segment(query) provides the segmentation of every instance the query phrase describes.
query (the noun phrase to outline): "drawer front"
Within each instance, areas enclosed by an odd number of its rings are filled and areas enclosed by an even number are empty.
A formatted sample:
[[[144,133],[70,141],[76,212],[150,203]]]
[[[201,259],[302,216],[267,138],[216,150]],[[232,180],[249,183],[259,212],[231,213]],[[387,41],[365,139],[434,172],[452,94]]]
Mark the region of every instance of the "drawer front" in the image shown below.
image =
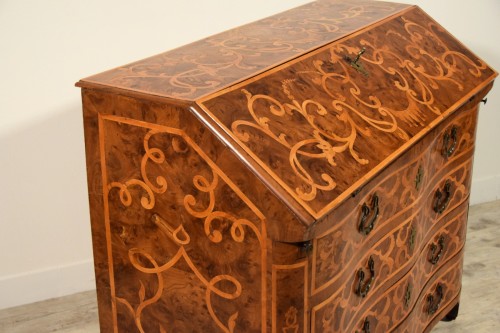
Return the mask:
[[[431,175],[447,166],[449,162],[464,152],[468,151],[474,147],[475,139],[475,133],[477,122],[478,105],[472,105],[460,111],[438,128],[432,138],[434,140],[429,145],[431,148],[428,165],[426,167],[427,174]]]
[[[383,333],[394,332],[422,333],[431,322],[445,308],[459,296],[461,285],[462,264],[463,252],[461,251],[444,265],[439,270],[431,279],[423,281],[418,275],[418,269],[413,270],[398,283],[389,289],[377,303],[359,319],[352,331],[357,332]]]
[[[386,246],[380,243],[403,225],[411,223],[410,228],[402,232],[400,242],[408,241],[409,231],[416,233],[416,229],[427,230],[449,212],[465,201],[469,194],[477,108],[463,110],[446,122],[400,158],[401,163],[395,163],[364,187],[356,197],[352,198],[326,219],[317,228],[322,232],[313,240],[312,267],[312,296],[342,287],[346,272],[355,269],[370,248]],[[454,127],[459,128],[453,154],[445,158],[441,154],[444,134]],[[411,251],[404,254],[405,261],[415,254]],[[418,236],[412,243],[420,241]],[[329,224],[334,224],[329,228],[325,227]],[[399,265],[392,265],[395,270]]]
[[[315,303],[314,296],[311,317],[314,332],[350,332],[354,330],[359,321],[371,316],[378,319],[380,328],[376,330],[384,333],[393,329],[402,322],[415,306],[418,296],[432,276],[461,252],[465,239],[468,203],[467,201],[438,222],[416,216],[409,219],[390,235],[382,239],[379,245],[368,251],[361,261],[359,269],[352,271],[345,275],[344,280],[346,287],[333,292],[326,300]],[[364,272],[364,279],[361,284],[362,291],[365,292],[369,282],[370,286],[364,298],[360,296],[358,290],[360,283],[360,271]],[[369,266],[370,258],[373,260],[372,271]],[[374,279],[370,280],[373,273]],[[439,242],[440,238],[445,241]]]
[[[427,284],[425,288],[422,292],[411,313],[400,326],[395,329],[394,332],[409,333],[419,333],[427,331],[432,322],[436,322],[437,317],[443,317],[443,312],[450,308],[450,306],[458,301],[460,295],[463,263],[463,255],[457,255],[449,263],[442,267],[439,271]],[[390,332],[388,331],[379,331],[382,332]]]
[[[443,269],[461,260],[466,231],[467,213],[467,202],[461,206],[440,223],[442,227],[438,230],[434,227],[425,238],[429,240],[420,249],[420,254],[416,263],[408,273],[379,297],[371,302],[372,306],[368,311],[357,313],[358,318],[364,323],[367,318],[370,323],[371,331],[384,333],[394,331],[412,311],[418,311],[419,296],[425,291],[434,274],[439,274]],[[444,239],[442,246],[434,247],[440,238]]]
[[[408,243],[412,222],[411,216],[401,226],[385,237],[373,248],[365,252],[352,268],[348,268],[339,275],[339,281],[343,284],[339,287],[327,288],[311,298],[312,309],[311,319],[315,328],[312,332],[348,332],[352,324],[351,320],[355,318],[359,312],[387,287],[386,283],[410,258],[411,254]],[[322,299],[324,295],[329,297]]]
[[[463,111],[442,125],[434,136],[434,140],[430,145],[429,159],[422,162],[421,175],[421,186],[427,188],[432,188],[432,195],[427,196],[429,201],[425,204],[425,208],[432,207],[433,213],[433,218],[437,220],[455,207],[469,194],[470,186],[471,170],[472,166],[466,167],[462,167],[467,163],[465,159],[472,160],[472,155],[474,151],[475,137],[475,132],[477,121],[478,105],[468,110]]]

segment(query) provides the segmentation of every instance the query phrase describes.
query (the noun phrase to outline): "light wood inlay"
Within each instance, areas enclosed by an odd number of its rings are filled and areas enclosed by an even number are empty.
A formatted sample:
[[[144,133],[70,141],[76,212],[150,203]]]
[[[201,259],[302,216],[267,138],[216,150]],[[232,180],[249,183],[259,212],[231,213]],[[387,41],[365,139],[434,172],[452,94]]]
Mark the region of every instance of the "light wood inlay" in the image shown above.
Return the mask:
[[[205,317],[214,320],[203,323],[204,327],[230,332],[238,320],[262,332],[266,331],[267,304],[266,259],[267,254],[264,216],[190,138],[180,129],[140,122],[131,119],[112,116],[102,116],[100,122],[102,164],[105,188],[104,193],[109,262],[110,278],[115,332],[127,332],[132,324],[140,331],[150,330],[159,325],[161,331],[173,324],[148,318],[157,318],[160,312],[184,309],[188,312],[204,303],[207,310]],[[234,312],[226,313],[218,309],[220,298],[239,303]],[[260,318],[249,318],[247,313],[237,310],[244,306],[262,309]],[[234,193],[230,207],[217,201],[218,192]],[[190,324],[187,318],[176,329],[185,331],[197,329],[201,323]],[[244,273],[230,267],[236,265],[239,259],[245,261],[251,268]],[[243,250],[242,245],[256,247],[258,256],[251,256]],[[179,278],[187,282],[184,292],[178,293]],[[139,170],[124,174],[133,164],[140,165]],[[184,170],[177,172],[191,162],[194,166],[189,173]],[[141,157],[136,149],[142,141],[144,153]],[[135,208],[133,215],[127,214],[127,207]],[[163,208],[167,203],[176,216]],[[164,235],[174,242],[174,246],[165,241]],[[192,299],[189,304],[178,304],[188,299]],[[194,296],[188,287],[195,289]],[[115,133],[112,138],[106,133]],[[227,317],[221,320],[221,313]],[[206,253],[201,258],[198,253]],[[204,228],[204,235],[199,231]]]

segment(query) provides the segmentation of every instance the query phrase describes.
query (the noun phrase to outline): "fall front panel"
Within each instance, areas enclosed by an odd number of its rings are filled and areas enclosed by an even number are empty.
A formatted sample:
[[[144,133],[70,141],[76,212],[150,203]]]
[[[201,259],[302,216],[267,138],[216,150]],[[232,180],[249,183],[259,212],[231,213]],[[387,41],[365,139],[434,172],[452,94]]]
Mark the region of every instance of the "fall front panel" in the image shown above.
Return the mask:
[[[222,129],[244,149],[266,174],[270,175],[299,203],[316,218],[323,216],[371,177],[411,146],[457,108],[490,82],[496,73],[475,56],[418,8],[414,8],[394,18],[381,22],[263,74],[198,101],[202,108],[220,124]]]

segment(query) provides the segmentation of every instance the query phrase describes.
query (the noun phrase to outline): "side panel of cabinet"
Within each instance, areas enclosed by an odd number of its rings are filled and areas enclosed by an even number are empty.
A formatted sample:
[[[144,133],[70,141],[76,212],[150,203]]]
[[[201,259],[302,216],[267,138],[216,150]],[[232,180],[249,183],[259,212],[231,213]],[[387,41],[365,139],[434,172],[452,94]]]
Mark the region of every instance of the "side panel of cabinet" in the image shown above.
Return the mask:
[[[269,257],[272,246],[267,228],[269,219],[283,224],[290,230],[299,224],[253,176],[239,165],[237,159],[183,107],[90,90],[85,90],[83,94],[89,192],[101,332],[183,332],[222,331],[268,332],[271,327],[271,287],[273,282],[280,283],[290,272],[294,276],[306,272],[300,263],[291,269],[272,265]],[[303,304],[294,304],[284,314],[290,327],[294,327],[294,308],[304,308]],[[305,325],[302,317],[297,324]]]

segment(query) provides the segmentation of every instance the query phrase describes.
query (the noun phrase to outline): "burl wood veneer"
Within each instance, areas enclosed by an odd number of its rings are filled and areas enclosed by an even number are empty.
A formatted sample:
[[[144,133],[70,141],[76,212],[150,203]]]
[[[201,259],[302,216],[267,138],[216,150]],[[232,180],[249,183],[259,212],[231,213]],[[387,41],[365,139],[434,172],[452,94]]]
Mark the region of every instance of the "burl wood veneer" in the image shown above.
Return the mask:
[[[77,85],[82,88],[91,219],[101,332],[365,332],[428,332],[440,319],[452,319],[457,316],[478,106],[498,74],[456,40],[418,7],[384,2],[354,1],[318,1],[141,61],[81,80]]]

